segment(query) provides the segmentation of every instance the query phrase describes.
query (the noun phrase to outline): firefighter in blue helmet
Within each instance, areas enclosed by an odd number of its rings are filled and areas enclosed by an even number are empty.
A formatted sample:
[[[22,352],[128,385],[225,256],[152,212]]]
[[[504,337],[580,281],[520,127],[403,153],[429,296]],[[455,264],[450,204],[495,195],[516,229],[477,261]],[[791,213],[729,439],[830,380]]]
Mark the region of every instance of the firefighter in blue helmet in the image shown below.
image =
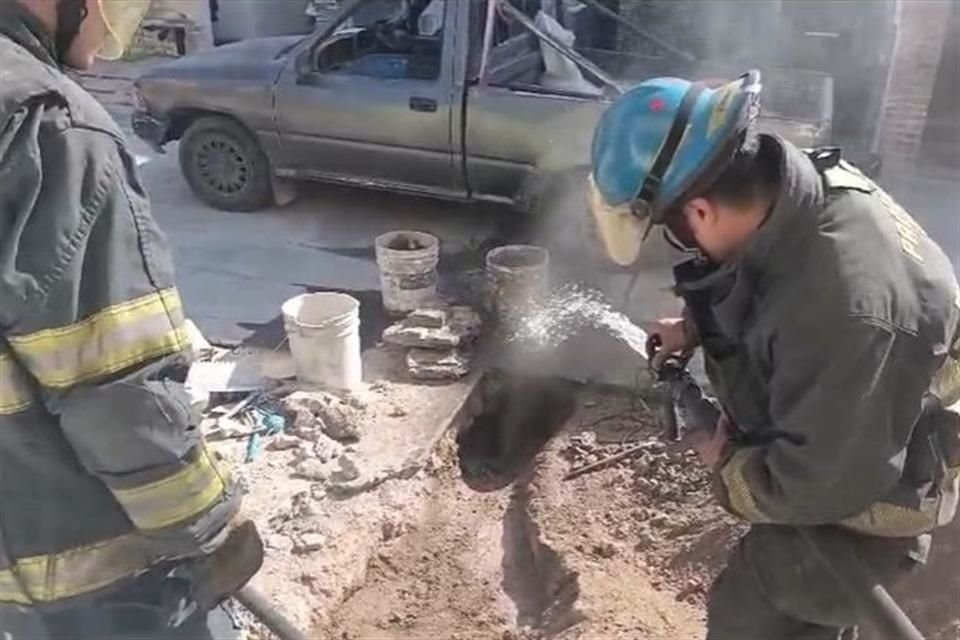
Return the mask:
[[[651,327],[664,341],[663,355],[702,347],[710,380],[726,415],[690,443],[714,473],[715,494],[724,507],[752,525],[711,589],[708,608],[708,639],[832,639],[859,621],[853,603],[790,525],[811,525],[823,544],[844,539],[882,580],[890,581],[927,558],[932,530],[954,518],[960,475],[960,415],[948,408],[960,399],[960,296],[952,267],[941,250],[891,197],[832,149],[802,151],[779,137],[755,132],[761,86],[759,73],[753,71],[718,89],[669,77],[643,82],[613,103],[597,126],[592,151],[590,202],[593,219],[608,256],[621,265],[633,265],[652,226],[661,225],[669,241],[692,257],[675,267],[676,290],[686,303],[681,317],[662,319]]]

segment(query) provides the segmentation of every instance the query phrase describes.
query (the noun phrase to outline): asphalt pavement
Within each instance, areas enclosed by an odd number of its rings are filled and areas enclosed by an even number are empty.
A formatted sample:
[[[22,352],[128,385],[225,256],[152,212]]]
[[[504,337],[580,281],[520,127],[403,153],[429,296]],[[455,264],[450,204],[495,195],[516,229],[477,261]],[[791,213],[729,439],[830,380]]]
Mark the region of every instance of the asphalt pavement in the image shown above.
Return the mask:
[[[168,235],[174,251],[180,291],[188,314],[212,342],[226,343],[240,342],[278,315],[281,303],[291,297],[310,289],[334,289],[348,291],[379,290],[378,274],[373,251],[374,237],[389,230],[412,229],[430,232],[440,239],[442,260],[479,250],[493,239],[509,210],[499,207],[464,205],[355,189],[318,185],[301,185],[299,197],[291,204],[254,213],[223,212],[204,205],[192,193],[179,172],[175,143],[164,156],[141,148],[138,154],[142,176],[150,194],[153,214]]]

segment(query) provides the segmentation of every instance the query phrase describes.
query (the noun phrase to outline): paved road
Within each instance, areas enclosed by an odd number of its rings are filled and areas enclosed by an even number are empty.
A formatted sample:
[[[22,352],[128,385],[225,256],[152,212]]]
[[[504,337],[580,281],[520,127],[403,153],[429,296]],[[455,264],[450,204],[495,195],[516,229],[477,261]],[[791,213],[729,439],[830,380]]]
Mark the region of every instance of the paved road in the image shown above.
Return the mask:
[[[194,197],[181,176],[177,162],[177,144],[167,146],[167,154],[157,154],[129,132],[131,79],[155,61],[148,59],[138,61],[103,63],[79,80],[99,99],[127,132],[151,198],[153,213],[168,236],[174,249],[180,288],[188,314],[212,341],[226,343],[241,341],[278,315],[281,302],[309,288],[373,291],[379,288],[372,247],[375,236],[386,231],[403,228],[426,230],[440,237],[443,255],[461,254],[490,240],[510,211],[497,207],[467,206],[344,188],[303,185],[300,197],[290,205],[255,213],[226,213],[207,207]]]
[[[166,156],[143,152],[141,170],[151,196],[154,215],[170,237],[175,253],[181,292],[189,314],[210,339],[224,343],[244,339],[252,330],[276,317],[282,301],[309,288],[375,290],[380,287],[372,247],[376,235],[393,229],[420,229],[439,236],[443,255],[462,254],[478,247],[494,235],[502,218],[510,212],[500,208],[460,205],[359,190],[304,184],[299,198],[288,206],[255,213],[228,213],[209,208],[198,201],[189,190],[176,163],[176,145],[171,145]]]

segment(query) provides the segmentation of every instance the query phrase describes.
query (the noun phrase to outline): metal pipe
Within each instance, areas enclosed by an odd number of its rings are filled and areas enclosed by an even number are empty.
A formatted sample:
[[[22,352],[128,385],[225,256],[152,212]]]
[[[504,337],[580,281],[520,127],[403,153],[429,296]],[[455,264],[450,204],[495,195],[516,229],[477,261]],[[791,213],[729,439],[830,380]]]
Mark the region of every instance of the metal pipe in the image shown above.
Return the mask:
[[[495,20],[498,0],[489,0],[487,7],[487,14],[485,18],[484,38],[482,47],[480,67],[478,73],[478,77],[481,84],[486,84],[490,53],[494,36]]]
[[[273,606],[263,594],[248,584],[232,596],[245,608],[251,613],[268,629],[281,640],[308,640],[308,636],[300,630]]]
[[[542,30],[525,14],[507,2],[498,2],[498,6],[505,14],[518,22],[541,40],[578,65],[595,81],[613,90],[619,95],[624,91],[622,86],[594,63]]]
[[[795,528],[821,562],[829,571],[856,605],[864,620],[871,622],[879,633],[885,634],[884,638],[890,640],[924,640],[924,637],[906,614],[864,563],[858,560],[854,549],[839,538],[836,542],[847,547],[839,549],[820,543],[809,528],[799,526]]]

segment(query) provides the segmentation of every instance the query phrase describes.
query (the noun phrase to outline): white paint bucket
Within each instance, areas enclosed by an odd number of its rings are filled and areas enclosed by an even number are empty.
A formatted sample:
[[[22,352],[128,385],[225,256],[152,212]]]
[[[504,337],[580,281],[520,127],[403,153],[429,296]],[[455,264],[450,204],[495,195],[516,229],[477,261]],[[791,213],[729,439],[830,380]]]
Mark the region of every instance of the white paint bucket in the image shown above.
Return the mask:
[[[377,237],[375,243],[376,258],[380,272],[381,287],[384,306],[387,312],[393,315],[404,315],[419,308],[432,305],[436,302],[438,277],[437,266],[439,259],[439,240],[430,234],[416,231],[395,231]]]
[[[298,379],[304,383],[349,391],[362,383],[362,371],[359,330],[359,302],[349,295],[338,293],[315,293],[299,295],[286,301],[282,306],[284,325],[288,337]]]

